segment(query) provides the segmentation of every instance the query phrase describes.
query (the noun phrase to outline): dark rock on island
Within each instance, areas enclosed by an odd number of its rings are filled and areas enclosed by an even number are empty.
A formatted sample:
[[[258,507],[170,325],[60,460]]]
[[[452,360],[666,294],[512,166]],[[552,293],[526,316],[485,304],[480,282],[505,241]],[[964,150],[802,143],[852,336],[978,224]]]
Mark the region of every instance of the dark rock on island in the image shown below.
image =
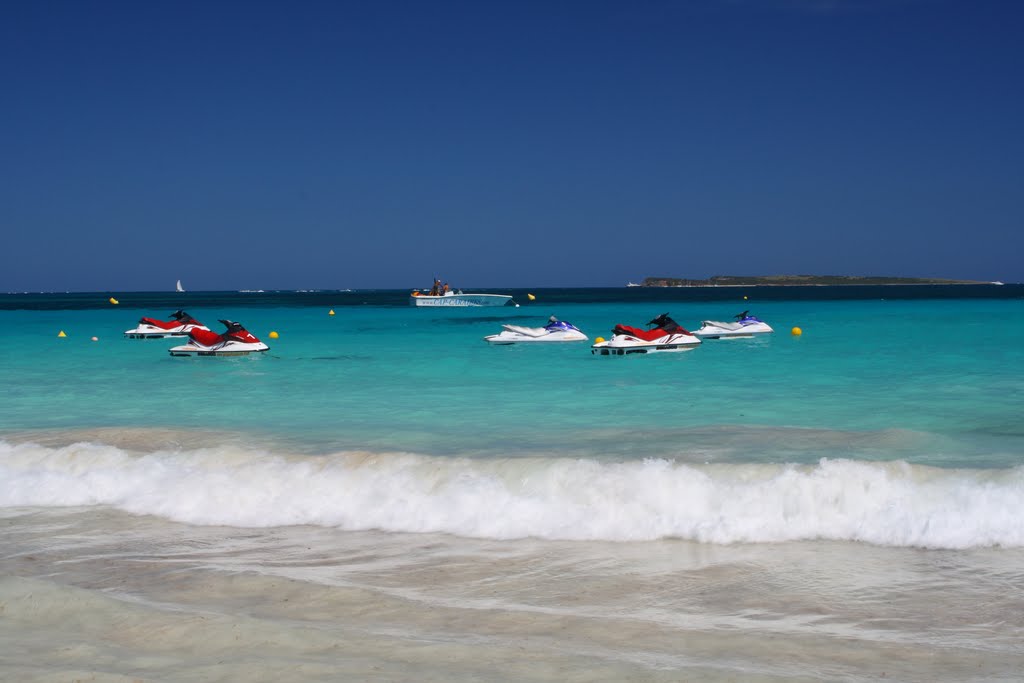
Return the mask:
[[[730,275],[717,275],[706,279],[696,279],[665,277],[648,277],[643,280],[642,286],[651,287],[704,287],[727,286],[756,286],[760,285],[783,286],[823,286],[846,285],[916,285],[991,284],[990,282],[934,278],[920,278],[873,276],[809,275],[734,276]]]

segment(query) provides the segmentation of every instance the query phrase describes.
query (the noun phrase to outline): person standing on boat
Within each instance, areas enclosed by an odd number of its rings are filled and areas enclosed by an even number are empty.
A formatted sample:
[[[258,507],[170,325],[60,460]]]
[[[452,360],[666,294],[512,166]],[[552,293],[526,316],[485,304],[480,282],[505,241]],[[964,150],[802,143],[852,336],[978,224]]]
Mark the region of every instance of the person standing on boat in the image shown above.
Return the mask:
[[[450,290],[449,285],[446,281],[443,286],[443,290],[440,295],[446,295],[448,294]]]

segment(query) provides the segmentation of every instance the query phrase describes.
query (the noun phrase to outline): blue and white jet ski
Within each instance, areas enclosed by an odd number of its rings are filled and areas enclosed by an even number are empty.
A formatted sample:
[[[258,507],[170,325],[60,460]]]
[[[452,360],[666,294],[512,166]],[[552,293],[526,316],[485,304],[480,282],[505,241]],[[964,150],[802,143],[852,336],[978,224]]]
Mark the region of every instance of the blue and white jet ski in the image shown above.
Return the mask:
[[[736,320],[732,322],[710,321],[702,321],[702,326],[692,334],[704,339],[733,338],[751,337],[758,334],[772,333],[773,329],[766,323],[754,316],[750,315],[748,310],[734,316]]]
[[[485,341],[494,344],[511,344],[523,342],[558,342],[585,341],[589,338],[572,324],[567,322],[558,320],[555,316],[550,316],[548,325],[538,328],[532,328],[513,325],[504,325],[502,332],[484,337]]]

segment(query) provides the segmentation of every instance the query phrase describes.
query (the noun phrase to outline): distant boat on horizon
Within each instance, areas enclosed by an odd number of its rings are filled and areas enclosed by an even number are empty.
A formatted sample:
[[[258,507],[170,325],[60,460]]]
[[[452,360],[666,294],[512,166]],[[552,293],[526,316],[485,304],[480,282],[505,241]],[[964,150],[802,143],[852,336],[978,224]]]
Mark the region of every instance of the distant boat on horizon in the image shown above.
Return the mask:
[[[643,285],[631,282],[627,282],[627,287],[639,287]]]
[[[179,279],[176,284],[176,292],[180,293],[185,291],[182,286],[181,280]]]

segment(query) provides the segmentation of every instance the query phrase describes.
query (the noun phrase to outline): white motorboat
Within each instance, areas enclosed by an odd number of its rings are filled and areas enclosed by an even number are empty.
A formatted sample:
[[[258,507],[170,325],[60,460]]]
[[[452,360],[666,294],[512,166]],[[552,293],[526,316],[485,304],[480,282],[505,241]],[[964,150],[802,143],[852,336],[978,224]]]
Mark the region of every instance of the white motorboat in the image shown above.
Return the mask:
[[[187,336],[194,329],[209,331],[207,327],[182,310],[178,310],[171,314],[171,321],[163,321],[146,317],[141,318],[137,327],[124,332],[125,337],[133,339],[146,339]]]
[[[485,341],[494,344],[512,344],[516,343],[585,341],[589,338],[572,324],[567,322],[558,320],[555,316],[551,316],[547,325],[543,327],[533,328],[514,325],[504,325],[502,332],[484,337]]]
[[[504,295],[480,293],[464,293],[460,291],[450,291],[440,295],[432,295],[415,291],[410,295],[409,304],[416,307],[466,307],[503,306],[512,301],[512,295]]]
[[[773,329],[766,323],[745,311],[735,316],[735,321],[730,322],[714,321],[702,321],[702,326],[694,332],[694,335],[703,339],[736,338],[751,337],[758,334],[772,333]]]
[[[170,356],[237,356],[265,352],[270,348],[249,332],[239,323],[227,320],[219,320],[227,328],[224,333],[218,334],[207,329],[199,330],[192,330],[189,334],[189,340],[187,344],[169,349]]]
[[[623,355],[681,351],[693,349],[700,344],[701,340],[679,325],[666,314],[662,314],[646,324],[656,326],[648,330],[617,324],[613,329],[613,335],[610,340],[600,341],[592,346],[592,353],[602,355]]]

